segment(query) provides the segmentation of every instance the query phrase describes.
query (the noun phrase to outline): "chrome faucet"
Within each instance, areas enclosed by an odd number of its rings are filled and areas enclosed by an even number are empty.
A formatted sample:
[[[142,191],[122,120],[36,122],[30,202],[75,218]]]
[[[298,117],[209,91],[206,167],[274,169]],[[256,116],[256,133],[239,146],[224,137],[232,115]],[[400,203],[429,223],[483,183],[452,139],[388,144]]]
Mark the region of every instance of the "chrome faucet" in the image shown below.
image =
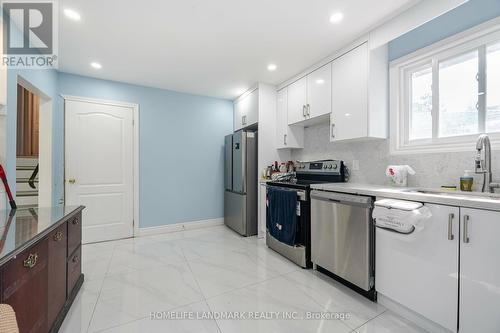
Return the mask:
[[[478,139],[476,144],[476,148],[477,152],[475,160],[475,174],[483,174],[484,179],[483,180],[482,192],[489,192],[494,193],[494,188],[500,188],[500,183],[496,183],[492,182],[491,157],[491,145],[490,141],[489,136],[485,134],[481,134]],[[484,159],[482,152],[484,149]]]

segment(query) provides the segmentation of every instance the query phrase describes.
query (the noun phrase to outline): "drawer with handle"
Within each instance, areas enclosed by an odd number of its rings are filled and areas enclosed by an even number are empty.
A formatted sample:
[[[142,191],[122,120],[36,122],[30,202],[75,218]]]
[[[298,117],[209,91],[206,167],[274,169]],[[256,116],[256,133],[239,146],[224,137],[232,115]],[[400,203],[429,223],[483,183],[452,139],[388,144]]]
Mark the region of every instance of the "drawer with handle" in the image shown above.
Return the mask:
[[[67,266],[67,294],[69,295],[73,289],[77,282],[81,274],[81,247],[80,245],[68,259]]]
[[[71,256],[72,254],[75,250],[81,243],[82,231],[82,221],[81,214],[79,214],[74,217],[68,220],[67,225],[68,223],[68,256]]]
[[[64,223],[51,232],[48,237],[48,278],[49,282],[48,287],[48,294],[49,302],[47,308],[47,316],[49,328],[51,327],[55,321],[66,300],[66,273],[67,251],[67,224]]]
[[[1,302],[10,305],[15,310],[20,332],[42,332],[46,331],[47,325],[46,303],[47,297],[48,271],[48,240],[46,238],[24,251],[3,266],[0,284],[2,288]]]

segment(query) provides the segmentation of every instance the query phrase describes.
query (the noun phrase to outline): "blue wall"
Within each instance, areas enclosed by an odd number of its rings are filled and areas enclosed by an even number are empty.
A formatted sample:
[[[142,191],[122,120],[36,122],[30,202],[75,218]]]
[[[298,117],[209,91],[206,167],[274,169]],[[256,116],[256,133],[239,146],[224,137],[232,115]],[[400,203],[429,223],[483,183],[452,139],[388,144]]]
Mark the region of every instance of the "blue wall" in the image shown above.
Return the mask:
[[[149,227],[190,221],[223,217],[223,154],[224,136],[233,130],[233,106],[231,101],[121,83],[90,78],[63,73],[59,73],[58,82],[58,90],[60,94],[79,96],[135,103],[139,104],[140,135],[140,227]],[[62,149],[62,131],[57,131],[57,140],[61,145],[57,165],[62,165],[63,160]],[[59,96],[59,108],[62,113],[62,98]],[[59,128],[63,125],[61,121]]]
[[[500,0],[469,0],[468,2],[456,8],[401,36],[389,43],[389,59],[393,60],[413,52],[419,49],[432,44],[438,41],[473,27],[474,26],[496,17],[500,15]]]

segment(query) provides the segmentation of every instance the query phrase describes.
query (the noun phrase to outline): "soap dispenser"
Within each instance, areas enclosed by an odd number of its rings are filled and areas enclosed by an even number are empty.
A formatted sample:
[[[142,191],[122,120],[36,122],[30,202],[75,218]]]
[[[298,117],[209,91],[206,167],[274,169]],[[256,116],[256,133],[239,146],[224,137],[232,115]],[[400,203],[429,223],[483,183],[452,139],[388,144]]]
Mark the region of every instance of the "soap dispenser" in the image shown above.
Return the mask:
[[[468,170],[466,170],[465,169],[464,174],[461,178],[460,176],[460,190],[463,191],[471,192],[472,190],[473,184],[473,180],[472,171]]]

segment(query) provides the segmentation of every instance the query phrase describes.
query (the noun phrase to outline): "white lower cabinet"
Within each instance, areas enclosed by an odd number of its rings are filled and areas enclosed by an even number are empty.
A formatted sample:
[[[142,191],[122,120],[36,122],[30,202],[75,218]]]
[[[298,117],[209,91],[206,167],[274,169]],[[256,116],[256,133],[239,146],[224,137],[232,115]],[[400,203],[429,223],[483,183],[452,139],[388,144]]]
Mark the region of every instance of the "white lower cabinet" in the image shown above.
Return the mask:
[[[460,242],[460,314],[459,333],[473,333],[477,332],[486,333],[500,332],[500,212],[461,208],[462,238]]]
[[[259,191],[258,218],[258,232],[257,237],[260,238],[265,238],[266,232],[266,221],[267,217],[266,213],[267,205],[267,187],[265,183],[260,183],[259,187]]]
[[[456,332],[457,325],[458,291],[459,230],[459,208],[441,205],[425,204],[432,211],[432,218],[424,222],[422,231],[416,231],[408,235],[400,234],[380,228],[376,228],[376,288],[379,293],[451,331]]]
[[[277,92],[276,124],[276,145],[277,149],[292,148],[303,148],[303,144],[304,128],[299,126],[288,125],[288,86]]]
[[[468,208],[429,204],[425,204],[431,211],[432,217],[424,222],[422,230],[408,235],[404,235],[378,228],[376,230],[376,289],[380,294],[453,332],[457,332],[457,323],[459,333],[500,333],[500,212]]]

